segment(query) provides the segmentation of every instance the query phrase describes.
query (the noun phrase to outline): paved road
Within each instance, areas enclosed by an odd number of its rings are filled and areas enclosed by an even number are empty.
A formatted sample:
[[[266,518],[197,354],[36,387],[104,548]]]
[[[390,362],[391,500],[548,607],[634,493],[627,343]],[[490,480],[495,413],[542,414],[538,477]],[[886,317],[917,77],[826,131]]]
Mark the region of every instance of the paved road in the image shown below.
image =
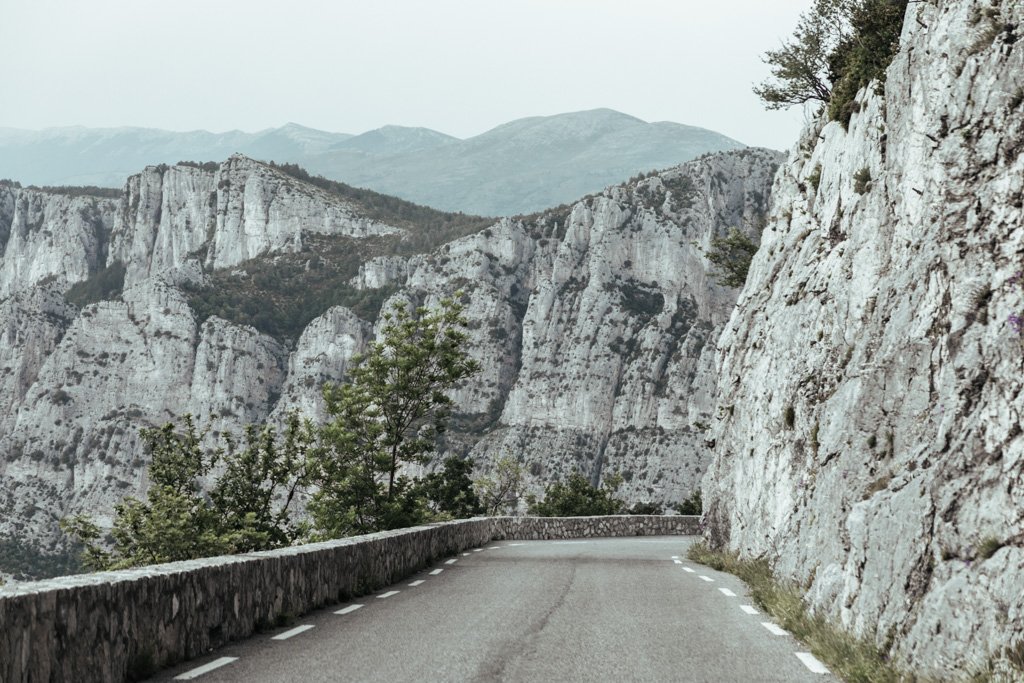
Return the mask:
[[[301,617],[294,625],[251,638],[159,674],[156,680],[189,679],[206,683],[240,681],[247,683],[297,681],[702,681],[835,681],[830,674],[812,672],[816,662],[797,655],[807,650],[786,633],[774,634],[761,622],[771,622],[764,614],[755,614],[741,582],[733,576],[715,572],[685,560],[686,548],[694,539],[681,536],[573,541],[502,542],[455,556],[378,593]]]

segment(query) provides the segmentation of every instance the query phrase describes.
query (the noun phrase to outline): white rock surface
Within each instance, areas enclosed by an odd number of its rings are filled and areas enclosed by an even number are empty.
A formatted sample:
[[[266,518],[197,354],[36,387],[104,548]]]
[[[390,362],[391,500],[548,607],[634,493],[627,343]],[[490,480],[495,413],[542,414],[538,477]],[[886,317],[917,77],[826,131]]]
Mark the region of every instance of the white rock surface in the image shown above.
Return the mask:
[[[809,587],[810,606],[890,651],[897,661],[940,680],[968,677],[1024,638],[1024,441],[1021,437],[1023,337],[1008,324],[1009,316],[1024,314],[1024,290],[1017,281],[1024,238],[1024,42],[1012,39],[1024,24],[1024,6],[1017,2],[910,3],[900,53],[890,68],[883,96],[863,91],[848,133],[835,122],[810,124],[774,182],[772,217],[734,313],[719,342],[719,403],[714,464],[704,481],[709,540],[751,557],[768,557],[783,577]],[[858,193],[854,177],[866,169],[872,181]],[[808,180],[820,170],[820,186]]]

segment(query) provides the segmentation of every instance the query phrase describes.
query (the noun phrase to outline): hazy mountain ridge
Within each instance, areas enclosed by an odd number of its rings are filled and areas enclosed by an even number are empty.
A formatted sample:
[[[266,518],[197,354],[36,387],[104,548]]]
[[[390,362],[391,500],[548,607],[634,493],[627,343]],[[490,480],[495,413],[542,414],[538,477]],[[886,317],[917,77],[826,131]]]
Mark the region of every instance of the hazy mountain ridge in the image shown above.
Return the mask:
[[[0,178],[7,177],[29,184],[121,186],[129,175],[148,165],[190,160],[222,159],[236,153],[267,161],[296,163],[312,172],[353,185],[365,187],[440,209],[484,215],[509,215],[529,213],[565,203],[645,171],[670,167],[708,152],[742,148],[740,143],[708,130],[666,122],[652,123],[606,109],[513,120],[465,141],[425,128],[387,126],[358,135],[329,133],[292,124],[256,133],[191,131],[182,133],[140,128],[87,129],[68,128],[39,131],[0,130]]]

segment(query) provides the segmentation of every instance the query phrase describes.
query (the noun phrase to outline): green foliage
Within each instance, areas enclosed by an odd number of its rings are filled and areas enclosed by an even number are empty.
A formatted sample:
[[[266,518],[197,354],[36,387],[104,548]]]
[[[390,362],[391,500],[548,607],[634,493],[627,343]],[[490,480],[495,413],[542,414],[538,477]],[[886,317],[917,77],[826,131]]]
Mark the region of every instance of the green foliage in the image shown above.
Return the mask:
[[[118,199],[123,195],[123,190],[119,188],[115,188],[91,186],[33,186],[29,185],[26,189],[36,190],[52,194],[63,195],[75,197],[88,197]]]
[[[206,449],[202,444],[204,433],[199,433],[191,416],[186,415],[179,430],[171,422],[158,429],[144,429],[141,434],[152,459],[149,471],[151,484],[145,501],[128,496],[115,506],[115,521],[111,534],[112,550],[103,546],[99,527],[85,515],[62,519],[61,528],[84,544],[83,565],[96,570],[118,569],[230,553],[269,549],[291,544],[305,532],[304,525],[293,523],[291,506],[297,489],[306,482],[307,453],[313,442],[311,426],[292,413],[281,439],[272,427],[246,430],[246,448],[241,451],[229,436],[227,448]],[[199,484],[219,462],[226,467],[207,496]]]
[[[529,515],[552,517],[613,515],[623,513],[624,503],[613,496],[621,480],[617,478],[610,478],[603,487],[594,487],[581,473],[572,473],[566,482],[555,482],[547,486],[542,500],[538,501],[532,496],[529,497]]]
[[[493,476],[479,478],[473,483],[486,515],[491,516],[506,514],[514,514],[523,491],[524,467],[514,459],[508,456],[503,456],[496,461]]]
[[[76,283],[70,287],[64,296],[67,302],[80,308],[99,301],[110,300],[120,296],[123,289],[126,270],[125,265],[121,261],[116,261],[94,274],[84,281]]]
[[[676,504],[675,508],[679,514],[686,515],[701,515],[703,511],[702,504],[701,489],[695,489],[689,498],[680,503]]]
[[[990,536],[980,542],[977,548],[977,554],[980,559],[989,559],[999,550],[1007,544],[1003,543],[998,537]]]
[[[436,435],[444,431],[450,417],[452,401],[447,392],[480,368],[464,351],[466,337],[462,306],[453,300],[443,300],[437,309],[418,308],[413,311],[399,302],[384,317],[385,325],[379,338],[349,372],[349,384],[324,386],[324,398],[333,421],[324,426],[316,473],[319,488],[309,506],[321,534],[332,537],[405,527],[430,519],[430,508],[416,485],[400,472],[405,465],[424,465],[435,447]]]
[[[848,16],[851,32],[842,39],[829,57],[829,67],[834,85],[832,96],[828,108],[830,119],[841,122],[845,128],[856,109],[855,97],[858,91],[873,81],[877,81],[879,89],[885,80],[885,72],[898,50],[908,0],[861,0],[852,4]]]
[[[786,429],[792,429],[795,424],[795,410],[792,404],[789,404],[785,406],[783,414],[783,421]]]
[[[218,171],[221,163],[212,161],[206,162],[199,162],[183,160],[184,161],[178,161],[176,165],[190,167],[209,172],[214,172]]]
[[[458,519],[473,517],[484,513],[484,508],[475,490],[470,475],[473,465],[471,460],[451,456],[445,459],[442,470],[428,474],[416,483],[416,494],[425,498],[428,507],[439,517]]]
[[[717,570],[731,573],[739,577],[748,585],[753,600],[783,627],[808,646],[813,654],[823,662],[842,680],[861,683],[895,683],[902,680],[916,680],[903,677],[903,673],[895,669],[869,638],[860,639],[832,625],[823,616],[809,614],[798,587],[776,580],[771,567],[766,560],[742,560],[735,554],[710,550],[703,542],[690,545],[687,554],[688,558]]]
[[[757,251],[758,245],[737,228],[731,228],[726,236],[711,239],[710,248],[704,253],[717,270],[714,274],[715,281],[722,286],[731,287],[741,287],[745,284],[750,265],[754,255]]]
[[[817,164],[808,177],[808,181],[811,183],[812,187],[816,190],[819,188],[822,174],[822,168],[821,164]]]
[[[11,575],[18,580],[35,580],[80,573],[82,570],[77,551],[47,551],[30,542],[16,536],[0,536],[0,571]]]
[[[847,126],[855,108],[854,98],[859,90],[873,81],[884,82],[885,71],[897,52],[908,0],[815,0],[811,10],[802,14],[791,39],[783,42],[781,49],[766,52],[764,60],[771,68],[772,78],[753,89],[769,109],[779,109],[816,100],[827,106],[830,118]]]

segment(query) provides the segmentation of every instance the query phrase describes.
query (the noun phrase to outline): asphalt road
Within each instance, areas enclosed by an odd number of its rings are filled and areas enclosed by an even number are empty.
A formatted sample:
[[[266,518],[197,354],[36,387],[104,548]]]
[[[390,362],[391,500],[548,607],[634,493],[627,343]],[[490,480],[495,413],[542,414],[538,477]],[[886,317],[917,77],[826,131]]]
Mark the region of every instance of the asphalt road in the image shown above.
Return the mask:
[[[203,682],[366,681],[701,681],[835,681],[830,674],[812,672],[817,661],[804,658],[805,648],[787,634],[769,631],[770,618],[755,612],[740,580],[685,560],[686,548],[694,539],[684,537],[651,537],[568,541],[501,542],[455,556],[375,594],[300,617],[295,624],[236,643],[157,675],[154,680],[195,680]]]

